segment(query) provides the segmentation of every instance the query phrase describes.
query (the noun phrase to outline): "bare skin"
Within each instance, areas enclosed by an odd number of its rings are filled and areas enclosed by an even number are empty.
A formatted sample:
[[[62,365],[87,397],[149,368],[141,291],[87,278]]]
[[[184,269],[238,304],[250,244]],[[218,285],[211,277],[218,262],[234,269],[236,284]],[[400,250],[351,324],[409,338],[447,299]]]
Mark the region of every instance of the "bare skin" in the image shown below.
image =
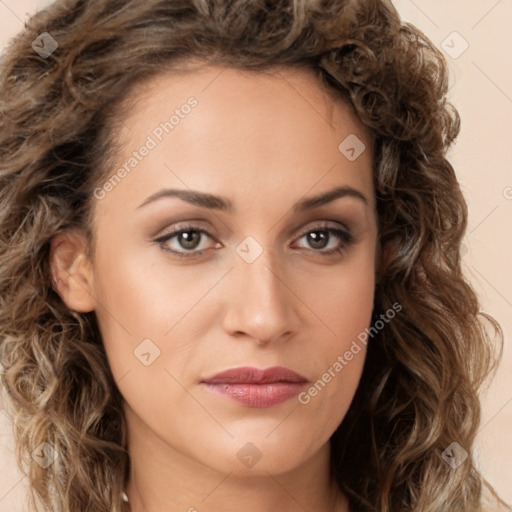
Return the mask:
[[[377,220],[372,175],[372,142],[370,134],[343,100],[331,98],[308,71],[283,69],[267,74],[212,67],[183,75],[162,74],[140,89],[118,137],[124,146],[117,162],[120,168],[151,136],[157,143],[115,187],[102,187],[94,206],[94,234],[97,248],[89,261],[84,236],[74,231],[53,238],[51,267],[60,296],[72,310],[96,313],[112,372],[124,399],[132,467],[126,491],[133,512],[189,511],[308,512],[348,512],[348,503],[329,474],[330,438],[344,417],[357,389],[365,358],[365,346],[336,372],[332,365],[349,350],[357,336],[370,325],[379,252],[377,244]],[[201,379],[243,365],[261,369],[281,365],[306,376],[303,394],[264,408],[244,405],[209,389]],[[221,196],[232,202],[232,211],[194,205],[176,197],[149,198],[164,189],[192,190]],[[294,211],[295,203],[339,187],[349,187],[356,192],[303,211]],[[155,129],[192,96],[198,101],[192,109],[183,109],[178,124],[158,141]],[[352,134],[366,147],[353,162],[337,146]],[[330,380],[316,392],[307,392],[330,369]],[[173,229],[186,227],[188,236],[163,237]],[[326,228],[338,229],[353,235],[352,243]]]

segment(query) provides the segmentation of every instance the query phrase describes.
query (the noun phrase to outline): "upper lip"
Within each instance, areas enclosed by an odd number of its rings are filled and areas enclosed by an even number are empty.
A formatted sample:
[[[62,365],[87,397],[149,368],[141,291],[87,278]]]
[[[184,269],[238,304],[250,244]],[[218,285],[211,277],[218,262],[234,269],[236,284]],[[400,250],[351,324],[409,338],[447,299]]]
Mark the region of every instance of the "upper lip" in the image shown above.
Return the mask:
[[[236,383],[259,384],[281,382],[285,382],[302,383],[307,382],[306,378],[293,370],[279,366],[275,366],[264,369],[260,369],[252,367],[241,367],[229,369],[216,374],[210,377],[204,379],[201,381],[210,384],[227,383]]]

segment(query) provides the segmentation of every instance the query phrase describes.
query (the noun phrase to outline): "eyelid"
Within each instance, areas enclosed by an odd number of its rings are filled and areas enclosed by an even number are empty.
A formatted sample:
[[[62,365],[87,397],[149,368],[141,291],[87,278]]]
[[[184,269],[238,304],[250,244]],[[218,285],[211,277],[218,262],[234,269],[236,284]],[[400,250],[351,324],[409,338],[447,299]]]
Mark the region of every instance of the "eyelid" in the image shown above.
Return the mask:
[[[155,233],[151,238],[156,238],[156,241],[170,235],[174,235],[179,233],[182,231],[193,230],[205,234],[211,238],[215,238],[211,234],[207,229],[198,224],[193,224],[196,220],[193,219],[189,221],[179,222],[171,229],[160,233]],[[315,229],[328,228],[333,227],[338,228],[338,225],[341,225],[348,235],[352,233],[351,229],[344,223],[338,220],[325,220],[321,221],[311,221],[314,225],[308,225],[300,230],[295,232],[293,236],[294,238],[301,237]],[[337,224],[335,227],[328,223],[330,223]]]
[[[343,230],[348,234],[351,234],[351,229],[344,223],[340,221],[329,221],[325,220],[323,221],[316,221],[321,224],[315,223],[311,226],[309,225],[297,233],[294,237],[301,237],[313,230],[318,229],[324,229],[331,228],[340,229],[340,224]],[[335,223],[337,225],[331,225]]]
[[[352,231],[345,223],[338,220],[324,220],[320,221],[313,221],[297,233],[293,234],[293,241],[299,240],[310,232],[317,230],[322,230],[340,231],[344,235],[334,234],[342,239],[342,246],[339,250],[352,244],[356,241],[356,237],[353,235]],[[161,243],[168,241],[183,232],[190,231],[195,231],[205,235],[215,242],[219,243],[217,239],[206,229],[197,224],[193,224],[193,221],[185,221],[182,223],[178,222],[173,228],[158,235],[154,242]],[[202,255],[209,248],[205,249],[188,251],[176,251],[169,249],[163,249],[173,254],[191,258]],[[332,249],[328,251],[313,250],[311,251],[326,255],[335,250]]]
[[[354,244],[357,240],[352,231],[343,223],[336,221],[339,224],[344,227],[334,226],[325,221],[322,223],[313,225],[302,230],[299,234],[294,236],[294,240],[299,240],[309,233],[311,232],[324,230],[330,233],[331,236],[333,234],[342,241],[341,247],[337,249],[324,250],[312,251],[320,254],[327,255],[345,250],[350,246]]]
[[[156,238],[154,242],[161,244],[170,240],[178,235],[183,232],[194,231],[205,235],[211,239],[215,241],[215,237],[212,236],[209,231],[197,225],[187,224],[183,226],[179,225],[173,228],[169,231],[163,233]],[[180,252],[168,249],[168,253],[169,252],[176,254],[189,254],[190,256],[202,254],[206,249],[195,251],[186,251]]]

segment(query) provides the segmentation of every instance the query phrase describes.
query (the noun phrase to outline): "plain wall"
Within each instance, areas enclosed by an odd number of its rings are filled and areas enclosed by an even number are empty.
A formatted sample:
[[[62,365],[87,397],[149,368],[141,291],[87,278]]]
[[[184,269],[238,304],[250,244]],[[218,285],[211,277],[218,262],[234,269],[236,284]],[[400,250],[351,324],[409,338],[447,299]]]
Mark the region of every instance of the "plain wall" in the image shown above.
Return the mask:
[[[449,99],[459,111],[462,121],[461,134],[449,155],[469,204],[470,214],[465,243],[467,251],[463,258],[466,274],[479,293],[484,311],[494,316],[502,325],[505,335],[505,344],[502,364],[493,382],[483,397],[483,418],[477,441],[479,467],[507,503],[512,503],[512,375],[512,279],[509,265],[512,260],[512,144],[508,138],[512,133],[512,60],[510,56],[512,45],[512,0],[449,0],[395,0],[395,4],[404,20],[416,24],[439,48],[444,48],[451,74]],[[10,419],[0,409],[0,512],[25,512],[26,481],[15,465]],[[0,48],[22,28],[26,17],[52,2],[41,0],[0,0]]]

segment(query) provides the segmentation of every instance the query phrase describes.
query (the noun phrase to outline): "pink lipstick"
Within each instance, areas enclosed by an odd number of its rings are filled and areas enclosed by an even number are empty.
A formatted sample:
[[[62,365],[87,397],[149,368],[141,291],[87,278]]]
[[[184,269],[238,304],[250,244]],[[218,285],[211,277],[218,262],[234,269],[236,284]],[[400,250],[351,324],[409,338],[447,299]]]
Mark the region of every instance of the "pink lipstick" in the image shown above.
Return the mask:
[[[259,369],[251,367],[240,367],[224,371],[200,381],[210,390],[222,395],[242,405],[250,407],[268,407],[279,404],[297,395],[308,381],[305,377],[287,368],[281,367],[273,367],[265,369]]]

